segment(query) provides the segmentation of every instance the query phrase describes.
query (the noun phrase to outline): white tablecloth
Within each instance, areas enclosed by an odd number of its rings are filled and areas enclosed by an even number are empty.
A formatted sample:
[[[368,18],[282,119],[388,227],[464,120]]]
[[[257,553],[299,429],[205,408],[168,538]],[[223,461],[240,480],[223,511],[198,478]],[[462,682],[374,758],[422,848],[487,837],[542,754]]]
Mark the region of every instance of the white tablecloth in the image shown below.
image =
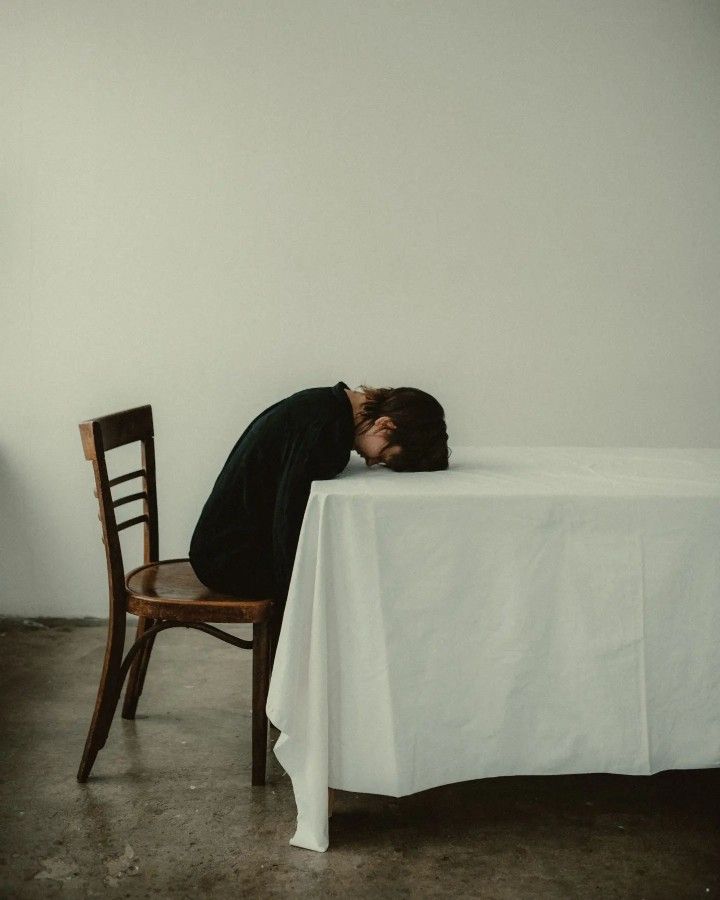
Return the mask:
[[[443,784],[492,776],[603,772],[639,775],[670,769],[720,766],[720,449],[579,448],[488,448],[454,448],[449,471],[429,473],[395,473],[383,467],[368,469],[355,457],[336,479],[314,482],[303,522],[267,704],[268,717],[281,731],[274,753],[292,780],[298,813],[293,845],[323,852],[328,846],[327,787],[399,797]]]

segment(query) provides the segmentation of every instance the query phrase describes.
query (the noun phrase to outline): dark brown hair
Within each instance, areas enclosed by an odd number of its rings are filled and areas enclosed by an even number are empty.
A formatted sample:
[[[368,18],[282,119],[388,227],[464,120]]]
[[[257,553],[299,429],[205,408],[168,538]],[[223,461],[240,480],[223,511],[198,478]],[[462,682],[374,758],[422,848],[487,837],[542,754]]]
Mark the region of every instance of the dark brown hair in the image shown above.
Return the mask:
[[[447,444],[448,438],[443,408],[433,396],[419,389],[410,387],[388,388],[376,388],[360,385],[359,390],[365,393],[367,399],[361,405],[361,422],[358,433],[364,433],[373,425],[375,420],[383,416],[391,418],[396,427],[391,430],[385,447],[400,446],[400,452],[389,459],[387,466],[395,471],[431,471],[448,469],[450,452]]]

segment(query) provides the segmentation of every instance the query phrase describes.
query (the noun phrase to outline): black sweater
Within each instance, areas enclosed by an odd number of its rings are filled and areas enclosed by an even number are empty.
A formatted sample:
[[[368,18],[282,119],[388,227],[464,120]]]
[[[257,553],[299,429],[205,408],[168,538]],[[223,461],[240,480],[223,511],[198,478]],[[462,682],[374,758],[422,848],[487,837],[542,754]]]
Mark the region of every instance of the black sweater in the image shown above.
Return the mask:
[[[267,408],[250,423],[233,448],[205,504],[192,536],[189,557],[198,578],[210,588],[247,597],[273,597],[282,607],[286,599],[304,513],[313,480],[332,478],[346,467],[354,441],[354,420],[352,406],[345,390],[348,386],[342,380],[332,387],[318,387],[301,390]]]

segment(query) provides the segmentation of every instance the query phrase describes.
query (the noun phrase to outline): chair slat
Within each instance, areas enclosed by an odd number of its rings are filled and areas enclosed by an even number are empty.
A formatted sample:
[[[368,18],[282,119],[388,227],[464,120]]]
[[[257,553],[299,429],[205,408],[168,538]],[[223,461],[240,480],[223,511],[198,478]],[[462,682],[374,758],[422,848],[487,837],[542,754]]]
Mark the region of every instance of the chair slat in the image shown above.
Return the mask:
[[[142,514],[116,526],[118,532],[124,529],[140,523],[148,521],[148,517],[146,514]]]
[[[137,500],[143,499],[147,499],[147,493],[144,491],[142,491],[113,501],[113,507],[117,507]]]
[[[116,477],[108,481],[109,486],[112,487],[123,482],[139,477],[146,475],[145,469],[141,469],[130,473]]]

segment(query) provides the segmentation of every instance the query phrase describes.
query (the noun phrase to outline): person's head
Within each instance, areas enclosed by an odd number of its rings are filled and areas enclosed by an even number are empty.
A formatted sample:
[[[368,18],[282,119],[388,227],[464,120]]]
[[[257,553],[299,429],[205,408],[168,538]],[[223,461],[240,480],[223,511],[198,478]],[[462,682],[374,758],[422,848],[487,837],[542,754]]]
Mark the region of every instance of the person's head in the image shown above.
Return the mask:
[[[433,396],[419,389],[410,387],[388,388],[376,388],[360,385],[359,389],[367,398],[360,404],[360,420],[356,428],[355,449],[366,461],[367,465],[383,464],[395,471],[431,471],[448,469],[450,452],[448,445],[448,435],[442,406]]]

